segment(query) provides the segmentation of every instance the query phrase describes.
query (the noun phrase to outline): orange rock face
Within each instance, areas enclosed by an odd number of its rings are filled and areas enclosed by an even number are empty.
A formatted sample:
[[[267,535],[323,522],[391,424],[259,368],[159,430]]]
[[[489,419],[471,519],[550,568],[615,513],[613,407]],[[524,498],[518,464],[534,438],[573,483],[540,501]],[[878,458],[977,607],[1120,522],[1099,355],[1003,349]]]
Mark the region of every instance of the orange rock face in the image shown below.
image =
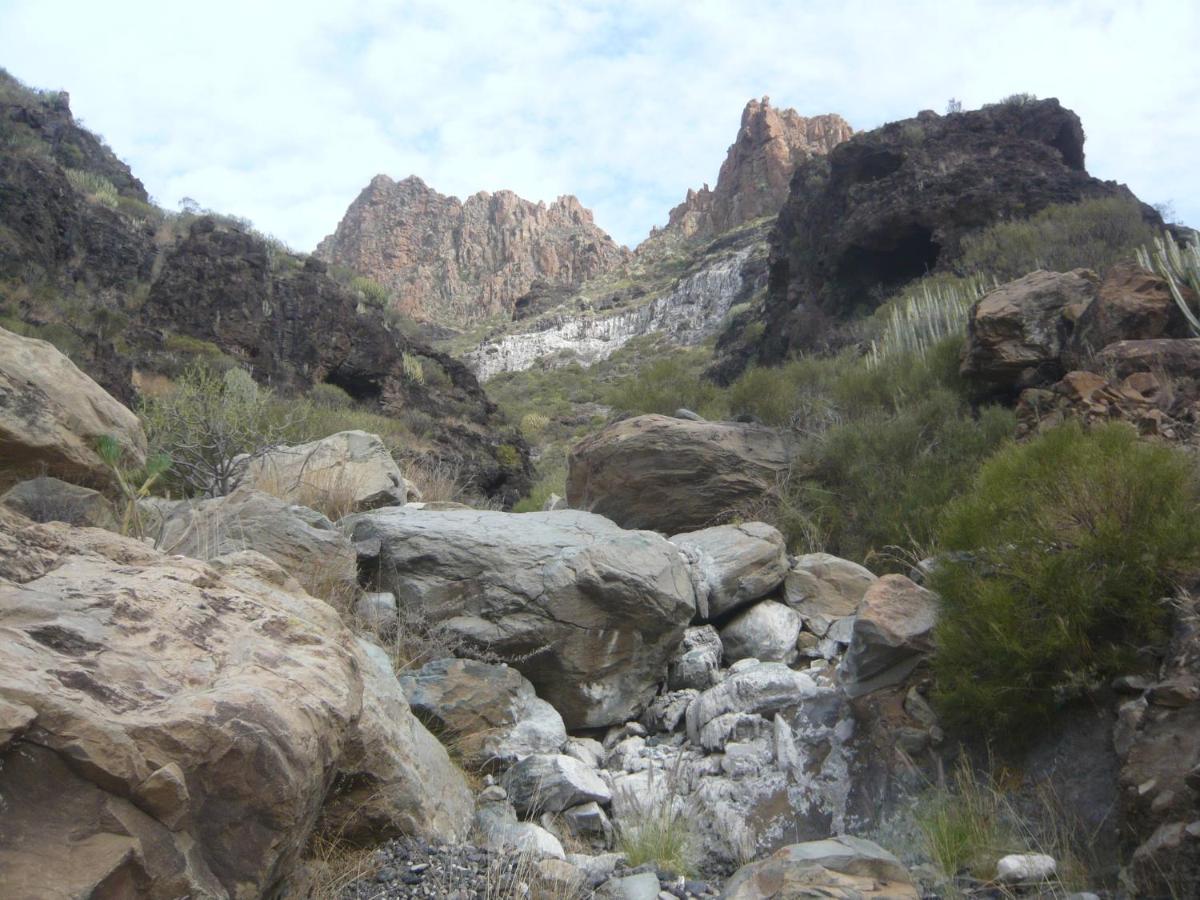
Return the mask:
[[[378,174],[350,206],[334,234],[323,240],[315,252],[319,258],[373,279],[392,292],[392,306],[416,319],[459,326],[499,312],[508,313],[535,281],[570,287],[622,265],[630,254],[593,223],[592,214],[572,196],[562,196],[549,205],[530,202],[509,191],[475,193],[464,202],[437,193],[414,175],[398,182]]]
[[[824,154],[853,134],[853,128],[839,116],[831,114],[807,118],[790,109],[775,109],[765,96],[761,101],[751,99],[744,109],[738,135],[721,167],[715,189],[689,190],[686,200],[670,212],[666,231],[673,231],[686,238],[714,236],[753,219],[776,214],[787,198],[790,178],[797,164],[811,156]]]

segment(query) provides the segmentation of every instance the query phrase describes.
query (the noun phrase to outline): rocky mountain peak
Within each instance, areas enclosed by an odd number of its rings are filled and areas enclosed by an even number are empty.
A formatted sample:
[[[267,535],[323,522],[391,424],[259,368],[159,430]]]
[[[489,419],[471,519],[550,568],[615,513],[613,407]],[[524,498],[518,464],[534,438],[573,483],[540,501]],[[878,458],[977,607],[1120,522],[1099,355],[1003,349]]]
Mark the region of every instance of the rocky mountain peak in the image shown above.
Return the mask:
[[[706,238],[719,234],[753,219],[776,214],[788,195],[788,184],[793,170],[803,160],[826,153],[853,134],[853,128],[836,113],[804,118],[793,109],[777,109],[765,95],[761,100],[751,99],[744,108],[737,137],[729,149],[713,190],[706,183],[700,191],[689,190],[684,202],[671,210],[665,231],[675,233],[685,238]]]
[[[460,326],[496,313],[510,313],[518,298],[527,293],[535,281],[571,288],[625,263],[629,253],[593,223],[592,214],[574,196],[562,196],[549,204],[526,200],[511,191],[479,192],[462,201],[439,193],[414,175],[397,182],[385,175],[377,175],[351,204],[337,230],[318,245],[315,255],[329,262],[346,266],[391,290],[394,307],[416,319]]]

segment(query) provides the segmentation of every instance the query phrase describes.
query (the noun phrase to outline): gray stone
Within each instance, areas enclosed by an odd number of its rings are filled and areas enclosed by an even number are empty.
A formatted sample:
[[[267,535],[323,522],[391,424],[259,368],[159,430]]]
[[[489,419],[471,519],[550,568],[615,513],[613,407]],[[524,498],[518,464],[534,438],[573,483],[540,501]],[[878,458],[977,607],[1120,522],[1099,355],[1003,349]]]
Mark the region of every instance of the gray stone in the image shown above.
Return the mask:
[[[721,639],[724,650],[724,658],[727,663],[746,658],[755,658],[763,661],[794,662],[798,655],[797,640],[801,631],[802,621],[800,614],[787,605],[771,600],[763,600],[736,615],[721,631]]]
[[[289,504],[270,495],[247,488],[242,488],[229,495],[213,499],[175,504],[160,529],[160,545],[165,552],[204,560],[244,550],[256,551],[275,562],[298,581],[312,595],[331,601],[348,601],[357,591],[357,568],[355,552],[349,541],[326,517],[308,508]]]
[[[398,615],[398,608],[395,595],[390,592],[363,592],[354,605],[355,616],[364,626],[378,634],[386,636],[394,633],[397,627]]]
[[[685,553],[692,567],[696,587],[697,609],[702,619],[715,618],[763,597],[775,590],[784,580],[788,571],[786,545],[778,529],[761,522],[751,522],[740,525],[723,525],[675,535],[669,539]]]
[[[562,751],[566,755],[573,757],[591,768],[599,768],[603,765],[606,754],[605,748],[599,741],[589,738],[569,737]]]
[[[799,556],[785,580],[784,601],[802,615],[809,630],[823,637],[832,621],[855,613],[865,592],[878,579],[870,571],[857,564],[822,552]]]
[[[782,900],[786,898],[815,897],[916,899],[919,895],[907,870],[894,856],[871,841],[846,835],[786,846],[765,859],[742,867],[728,881],[721,896],[725,900]]]
[[[116,530],[118,526],[117,515],[112,504],[100,492],[51,477],[42,476],[17,483],[0,497],[0,505],[19,513],[37,523],[56,521],[79,526],[97,527]]]
[[[643,714],[640,721],[651,732],[669,733],[676,731],[684,720],[688,706],[700,693],[694,689],[686,689],[658,695]]]
[[[593,801],[606,804],[611,801],[611,790],[594,770],[572,757],[560,754],[535,754],[520,761],[504,774],[503,784],[515,808],[524,815],[530,812],[559,812],[571,807]]]
[[[420,669],[402,674],[400,682],[413,709],[423,720],[455,745],[465,767],[474,771],[493,771],[505,768],[532,754],[558,752],[568,739],[562,718],[550,704],[538,698],[530,682],[512,667],[464,659],[446,658],[430,662]]]
[[[687,628],[680,643],[668,661],[667,687],[672,690],[691,689],[703,690],[720,681],[720,668],[723,652],[722,642],[716,629],[710,625]]]
[[[690,706],[687,713],[687,728],[689,739],[696,743],[700,742],[701,729],[718,716],[728,713],[753,713],[765,716],[815,697],[822,691],[808,674],[792,670],[782,663],[761,663],[730,674],[724,681],[702,693]]]
[[[566,856],[567,861],[574,865],[586,874],[589,886],[594,887],[598,886],[610,878],[617,867],[625,861],[625,854],[615,853],[607,853],[594,855],[573,853]]]
[[[272,494],[291,503],[330,510],[340,509],[344,512],[354,512],[404,504],[409,500],[420,500],[419,492],[404,477],[382,439],[377,435],[361,431],[343,431],[305,444],[280,446],[248,462],[241,458],[243,484]]]
[[[705,750],[712,752],[723,752],[730,742],[750,741],[774,734],[772,723],[759,714],[740,712],[731,712],[719,715],[709,720],[700,728],[699,743]]]
[[[865,594],[853,628],[852,640],[839,669],[843,684],[849,696],[858,696],[902,682],[924,655],[933,649],[932,632],[937,620],[938,600],[936,595],[900,575],[889,575],[877,580]]]
[[[581,836],[599,838],[607,844],[612,842],[613,830],[610,820],[598,803],[593,801],[569,808],[562,813],[562,820],[573,833]]]
[[[658,900],[660,887],[657,875],[651,872],[647,872],[615,879],[611,879],[600,886],[595,895],[596,900]]]
[[[379,541],[380,582],[407,608],[442,626],[466,645],[508,660],[532,682],[539,695],[558,710],[568,728],[596,727],[625,721],[637,715],[651,699],[666,673],[666,663],[695,612],[694,590],[686,564],[676,548],[657,534],[626,531],[600,516],[573,510],[519,514],[459,510],[432,512],[397,507],[349,516],[341,523],[355,543]]]
[[[1007,884],[1041,882],[1051,879],[1057,874],[1057,864],[1054,858],[1044,854],[1030,853],[1028,854],[1012,854],[1004,856],[997,862],[996,877],[999,882]]]
[[[674,418],[700,422],[707,421],[701,416],[690,409],[682,408],[677,408],[674,413]]]

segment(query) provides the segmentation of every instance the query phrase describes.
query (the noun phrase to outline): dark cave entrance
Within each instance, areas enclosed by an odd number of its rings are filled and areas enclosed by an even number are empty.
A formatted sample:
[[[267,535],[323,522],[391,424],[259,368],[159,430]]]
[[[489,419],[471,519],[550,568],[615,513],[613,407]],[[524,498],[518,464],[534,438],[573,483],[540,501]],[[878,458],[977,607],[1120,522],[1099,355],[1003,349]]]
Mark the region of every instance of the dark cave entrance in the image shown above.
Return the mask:
[[[844,293],[854,298],[853,305],[873,307],[879,305],[883,298],[908,282],[924,275],[936,266],[941,248],[934,240],[931,229],[918,225],[909,225],[875,235],[870,247],[859,245],[852,246],[843,256],[838,268],[837,276]]]
[[[373,377],[360,371],[343,369],[339,368],[332,371],[326,375],[324,382],[340,388],[346,392],[355,402],[370,402],[377,401],[382,393],[382,388],[379,382]]]

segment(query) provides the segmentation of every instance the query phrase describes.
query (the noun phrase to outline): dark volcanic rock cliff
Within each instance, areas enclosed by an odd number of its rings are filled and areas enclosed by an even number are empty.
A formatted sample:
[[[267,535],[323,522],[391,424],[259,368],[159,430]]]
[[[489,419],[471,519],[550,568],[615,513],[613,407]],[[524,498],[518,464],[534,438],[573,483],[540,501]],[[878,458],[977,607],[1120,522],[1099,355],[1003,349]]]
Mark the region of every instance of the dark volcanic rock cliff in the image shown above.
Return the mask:
[[[974,111],[940,116],[931,111],[857,135],[835,147],[827,156],[813,156],[797,167],[771,239],[771,268],[764,337],[758,356],[765,362],[781,360],[792,350],[816,345],[828,320],[875,307],[883,297],[913,279],[953,263],[965,234],[1005,219],[1028,217],[1049,205],[1117,195],[1132,196],[1125,186],[1092,178],[1084,168],[1084,134],[1079,118],[1053,99],[1005,102]],[[1146,216],[1158,220],[1148,206]]]
[[[38,94],[6,80],[0,83],[0,325],[53,340],[109,391],[127,403],[134,401],[137,377],[175,373],[191,353],[220,352],[241,362],[258,381],[290,394],[322,382],[334,383],[375,410],[418,418],[436,461],[450,466],[482,492],[508,503],[516,500],[528,487],[526,444],[505,422],[464,365],[389,326],[385,313],[362,302],[357,293],[331,277],[320,260],[293,255],[238,220],[209,215],[169,217],[145,201],[145,190],[108,148],[72,122],[62,94]],[[89,171],[117,187],[117,199],[101,202],[74,186],[67,169]],[[405,356],[420,363],[424,378],[405,373]]]
[[[433,190],[414,175],[397,182],[378,174],[352,203],[334,234],[324,239],[315,251],[318,257],[373,279],[391,291],[396,309],[418,320],[458,326],[497,313],[509,313],[536,281],[553,286],[575,287],[626,262],[629,254],[593,223],[592,214],[572,196],[562,196],[549,205],[527,201],[509,191],[479,192],[463,202]]]

